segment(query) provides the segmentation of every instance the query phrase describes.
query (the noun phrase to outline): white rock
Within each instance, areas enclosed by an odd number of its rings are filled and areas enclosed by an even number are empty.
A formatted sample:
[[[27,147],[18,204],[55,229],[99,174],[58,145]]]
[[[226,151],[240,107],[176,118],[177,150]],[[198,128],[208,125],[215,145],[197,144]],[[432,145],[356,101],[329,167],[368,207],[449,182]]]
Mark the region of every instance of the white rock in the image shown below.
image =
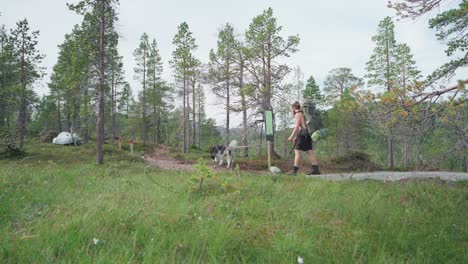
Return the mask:
[[[297,263],[299,264],[303,264],[304,262],[302,257],[300,256],[298,256],[297,259]]]
[[[283,172],[277,167],[273,166],[272,166],[268,169],[273,173],[275,174],[279,174]]]

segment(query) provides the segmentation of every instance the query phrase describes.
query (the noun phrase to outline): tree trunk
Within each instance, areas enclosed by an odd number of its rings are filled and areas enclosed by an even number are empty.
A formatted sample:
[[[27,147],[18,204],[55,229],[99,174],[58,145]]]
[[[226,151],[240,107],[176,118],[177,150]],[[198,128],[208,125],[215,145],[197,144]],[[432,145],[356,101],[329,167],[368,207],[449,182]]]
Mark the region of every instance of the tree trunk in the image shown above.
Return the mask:
[[[65,128],[67,132],[71,132],[71,123],[70,118],[71,120],[71,115],[69,109],[67,109],[66,122],[66,128]]]
[[[408,136],[405,135],[405,138],[403,144],[404,144],[403,147],[403,166],[405,169],[408,168]]]
[[[166,120],[165,135],[165,141],[163,141],[167,144],[171,143],[169,141],[169,121],[167,113],[165,116],[166,116]],[[174,119],[175,121],[175,118]]]
[[[242,94],[242,102],[243,122],[243,126],[242,141],[244,146],[246,146],[243,149],[243,157],[248,157],[248,135],[247,116],[247,111],[246,106],[245,95]]]
[[[112,142],[114,142],[116,137],[116,128],[115,109],[115,70],[113,67],[112,71],[111,90],[111,114],[112,138]]]
[[[186,153],[188,154],[190,150],[190,144],[191,146],[190,139],[191,141],[190,130],[190,110],[191,112],[190,103],[190,94],[189,85],[187,81],[187,93],[186,97],[187,103],[186,101],[187,108],[185,124],[186,122],[186,141],[187,139],[186,145],[187,151]]]
[[[288,139],[286,129],[285,127],[283,134],[284,134],[283,137],[284,135],[283,140],[284,144],[283,148],[284,146],[283,153],[283,157],[285,157],[286,159],[287,155],[287,144],[288,142],[287,137]]]
[[[72,127],[72,131],[75,132],[79,132],[79,128],[78,130],[79,124],[79,106],[75,101],[74,103],[73,111],[73,115],[72,122],[73,120]]]
[[[156,106],[157,105],[153,104],[153,144],[156,144],[157,140],[157,121],[156,110]]]
[[[146,92],[146,54],[146,49],[145,47],[143,54],[143,89],[142,106],[143,110],[142,108],[143,121],[142,119],[143,124],[142,129],[143,127],[142,134],[143,132],[142,138],[143,136],[143,145],[146,145],[147,132],[146,131],[147,124],[146,123],[146,104],[145,100]]]
[[[388,150],[387,158],[389,167],[392,169],[394,165],[393,160],[393,146],[392,131],[391,127],[389,127],[388,132],[387,146]],[[390,71],[390,52],[388,42],[386,44],[386,69],[387,73],[386,80],[387,88],[387,92],[390,92],[391,88]],[[391,122],[391,116],[388,121],[389,122]]]
[[[193,79],[192,88],[192,105],[193,109],[192,114],[192,145],[195,146],[196,144],[196,113],[195,108],[196,110],[196,103],[195,105],[196,99],[196,95],[195,91],[196,83],[196,78],[194,75]]]
[[[23,150],[24,144],[24,140],[26,129],[26,120],[27,102],[26,95],[27,97],[26,84],[26,72],[25,51],[25,33],[23,33],[22,38],[21,62],[21,94],[20,117],[19,115],[20,123],[20,144],[19,148]]]
[[[229,145],[230,141],[230,96],[230,74],[229,59],[227,59],[226,62],[226,74],[227,72],[226,81],[226,145]]]
[[[21,100],[20,117],[20,145],[19,147],[22,151],[24,148],[24,141],[26,130],[27,110],[27,104],[26,95],[24,91],[23,90],[24,95],[23,93]]]
[[[244,146],[243,151],[243,157],[248,157],[248,146],[247,148],[248,142],[248,137],[247,116],[247,108],[245,94],[243,90],[243,78],[244,66],[244,62],[241,58],[239,77],[239,85],[241,90],[240,95],[241,93],[241,102],[243,118],[243,126],[242,141]]]
[[[9,115],[6,112],[6,104],[0,104],[0,128],[3,129],[5,125],[5,120],[7,115]],[[5,79],[6,75],[5,70],[5,63],[1,63],[1,69],[2,77],[1,81],[0,90],[2,90],[6,87],[6,83]],[[4,43],[2,40],[0,48],[0,53],[4,53]]]
[[[99,79],[98,109],[97,130],[97,164],[104,164],[103,146],[104,140],[104,84],[105,72],[104,61],[105,53],[104,46],[105,20],[106,0],[101,0],[100,26],[100,40],[99,63],[100,72]]]
[[[391,170],[394,166],[393,151],[393,145],[392,130],[390,127],[388,130],[388,136],[387,140],[388,148],[388,157],[387,155],[388,160],[388,164]]]
[[[61,109],[60,99],[60,95],[58,91],[57,97],[57,101],[58,117],[58,128],[59,132],[62,132],[61,119],[61,112],[60,107]]]
[[[182,147],[183,153],[187,153],[187,141],[186,136],[187,138],[186,129],[186,110],[187,112],[186,105],[186,74],[184,70],[183,83],[183,149]]]
[[[83,117],[84,121],[84,125],[82,128],[82,129],[81,133],[85,142],[87,142],[89,139],[89,129],[88,125],[89,121],[89,113],[88,116],[85,116]],[[88,98],[88,89],[86,89],[85,88],[84,93],[83,97],[85,98]],[[86,109],[89,109],[89,103],[87,99],[85,101],[85,105]]]
[[[160,144],[161,140],[161,133],[160,129],[161,123],[160,110],[157,110],[156,115],[157,113],[156,120],[156,144]]]
[[[337,118],[336,126],[335,137],[336,153],[336,157],[339,157],[339,122]]]
[[[346,152],[344,153],[348,154],[350,150],[351,139],[350,138],[351,129],[348,127],[347,129],[347,124],[344,124],[344,130],[347,131],[343,133],[344,143],[345,141]]]
[[[267,44],[267,55],[266,59],[267,67],[266,77],[267,95],[267,99],[268,109],[264,109],[266,110],[270,110],[272,111],[273,131],[273,138],[271,144],[271,154],[275,157],[280,159],[280,155],[278,155],[275,149],[275,141],[274,143],[275,136],[275,132],[276,128],[275,123],[275,116],[271,102],[272,97],[273,93],[272,88],[273,90],[272,83],[271,64],[272,56],[271,52],[272,46],[271,36],[269,36]]]
[[[464,154],[463,159],[463,171],[466,172],[467,172],[467,166],[468,168],[467,164],[467,161],[466,154]],[[464,153],[466,153],[465,150]]]
[[[200,90],[198,94],[199,95],[198,102],[199,102],[198,105],[198,147],[200,150],[201,146],[201,142],[202,128],[202,105],[203,103],[201,99],[202,99],[202,93]],[[199,85],[200,89],[204,89],[200,86]]]

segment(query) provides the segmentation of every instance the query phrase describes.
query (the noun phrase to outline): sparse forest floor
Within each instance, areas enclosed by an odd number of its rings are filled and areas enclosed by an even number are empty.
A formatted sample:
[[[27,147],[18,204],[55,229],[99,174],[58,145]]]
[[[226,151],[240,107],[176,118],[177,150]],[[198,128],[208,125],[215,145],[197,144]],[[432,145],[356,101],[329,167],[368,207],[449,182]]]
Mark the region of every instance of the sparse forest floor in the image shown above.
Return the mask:
[[[436,180],[384,182],[370,181],[330,181],[303,177],[258,177],[258,173],[219,170],[205,180],[199,192],[196,172],[157,168],[144,163],[142,157],[145,150],[137,145],[133,159],[125,146],[121,152],[115,145],[105,144],[105,165],[96,165],[93,143],[78,147],[30,143],[26,147],[27,157],[0,161],[0,263],[255,263],[296,263],[298,255],[307,263],[465,263],[468,259],[467,251],[468,221],[466,217],[468,181],[449,182]],[[173,153],[161,146],[161,155],[152,158],[167,158],[166,165],[175,162],[163,153]]]

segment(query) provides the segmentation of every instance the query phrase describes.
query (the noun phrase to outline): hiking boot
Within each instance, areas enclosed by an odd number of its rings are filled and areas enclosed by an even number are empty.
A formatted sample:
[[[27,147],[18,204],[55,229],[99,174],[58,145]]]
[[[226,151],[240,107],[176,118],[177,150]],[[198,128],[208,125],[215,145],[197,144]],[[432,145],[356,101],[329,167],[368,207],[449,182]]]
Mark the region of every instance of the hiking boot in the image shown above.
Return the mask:
[[[320,171],[319,170],[318,165],[312,165],[312,169],[311,171],[306,174],[308,175],[320,175]]]
[[[297,174],[298,169],[300,169],[296,166],[294,166],[292,172],[291,170],[288,174],[288,176],[296,176]]]

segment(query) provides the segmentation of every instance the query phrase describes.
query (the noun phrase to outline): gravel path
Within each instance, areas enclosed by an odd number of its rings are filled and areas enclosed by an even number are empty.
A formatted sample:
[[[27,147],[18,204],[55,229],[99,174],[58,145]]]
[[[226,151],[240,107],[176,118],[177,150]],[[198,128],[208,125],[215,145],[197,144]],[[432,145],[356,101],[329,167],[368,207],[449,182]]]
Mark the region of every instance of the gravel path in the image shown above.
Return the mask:
[[[398,181],[408,179],[423,179],[438,178],[442,180],[449,181],[453,181],[468,180],[468,173],[446,172],[437,171],[431,172],[422,171],[406,172],[379,171],[375,172],[355,173],[349,173],[337,174],[339,173],[305,176],[311,178],[319,178],[333,180],[366,180],[368,179],[384,181]]]

